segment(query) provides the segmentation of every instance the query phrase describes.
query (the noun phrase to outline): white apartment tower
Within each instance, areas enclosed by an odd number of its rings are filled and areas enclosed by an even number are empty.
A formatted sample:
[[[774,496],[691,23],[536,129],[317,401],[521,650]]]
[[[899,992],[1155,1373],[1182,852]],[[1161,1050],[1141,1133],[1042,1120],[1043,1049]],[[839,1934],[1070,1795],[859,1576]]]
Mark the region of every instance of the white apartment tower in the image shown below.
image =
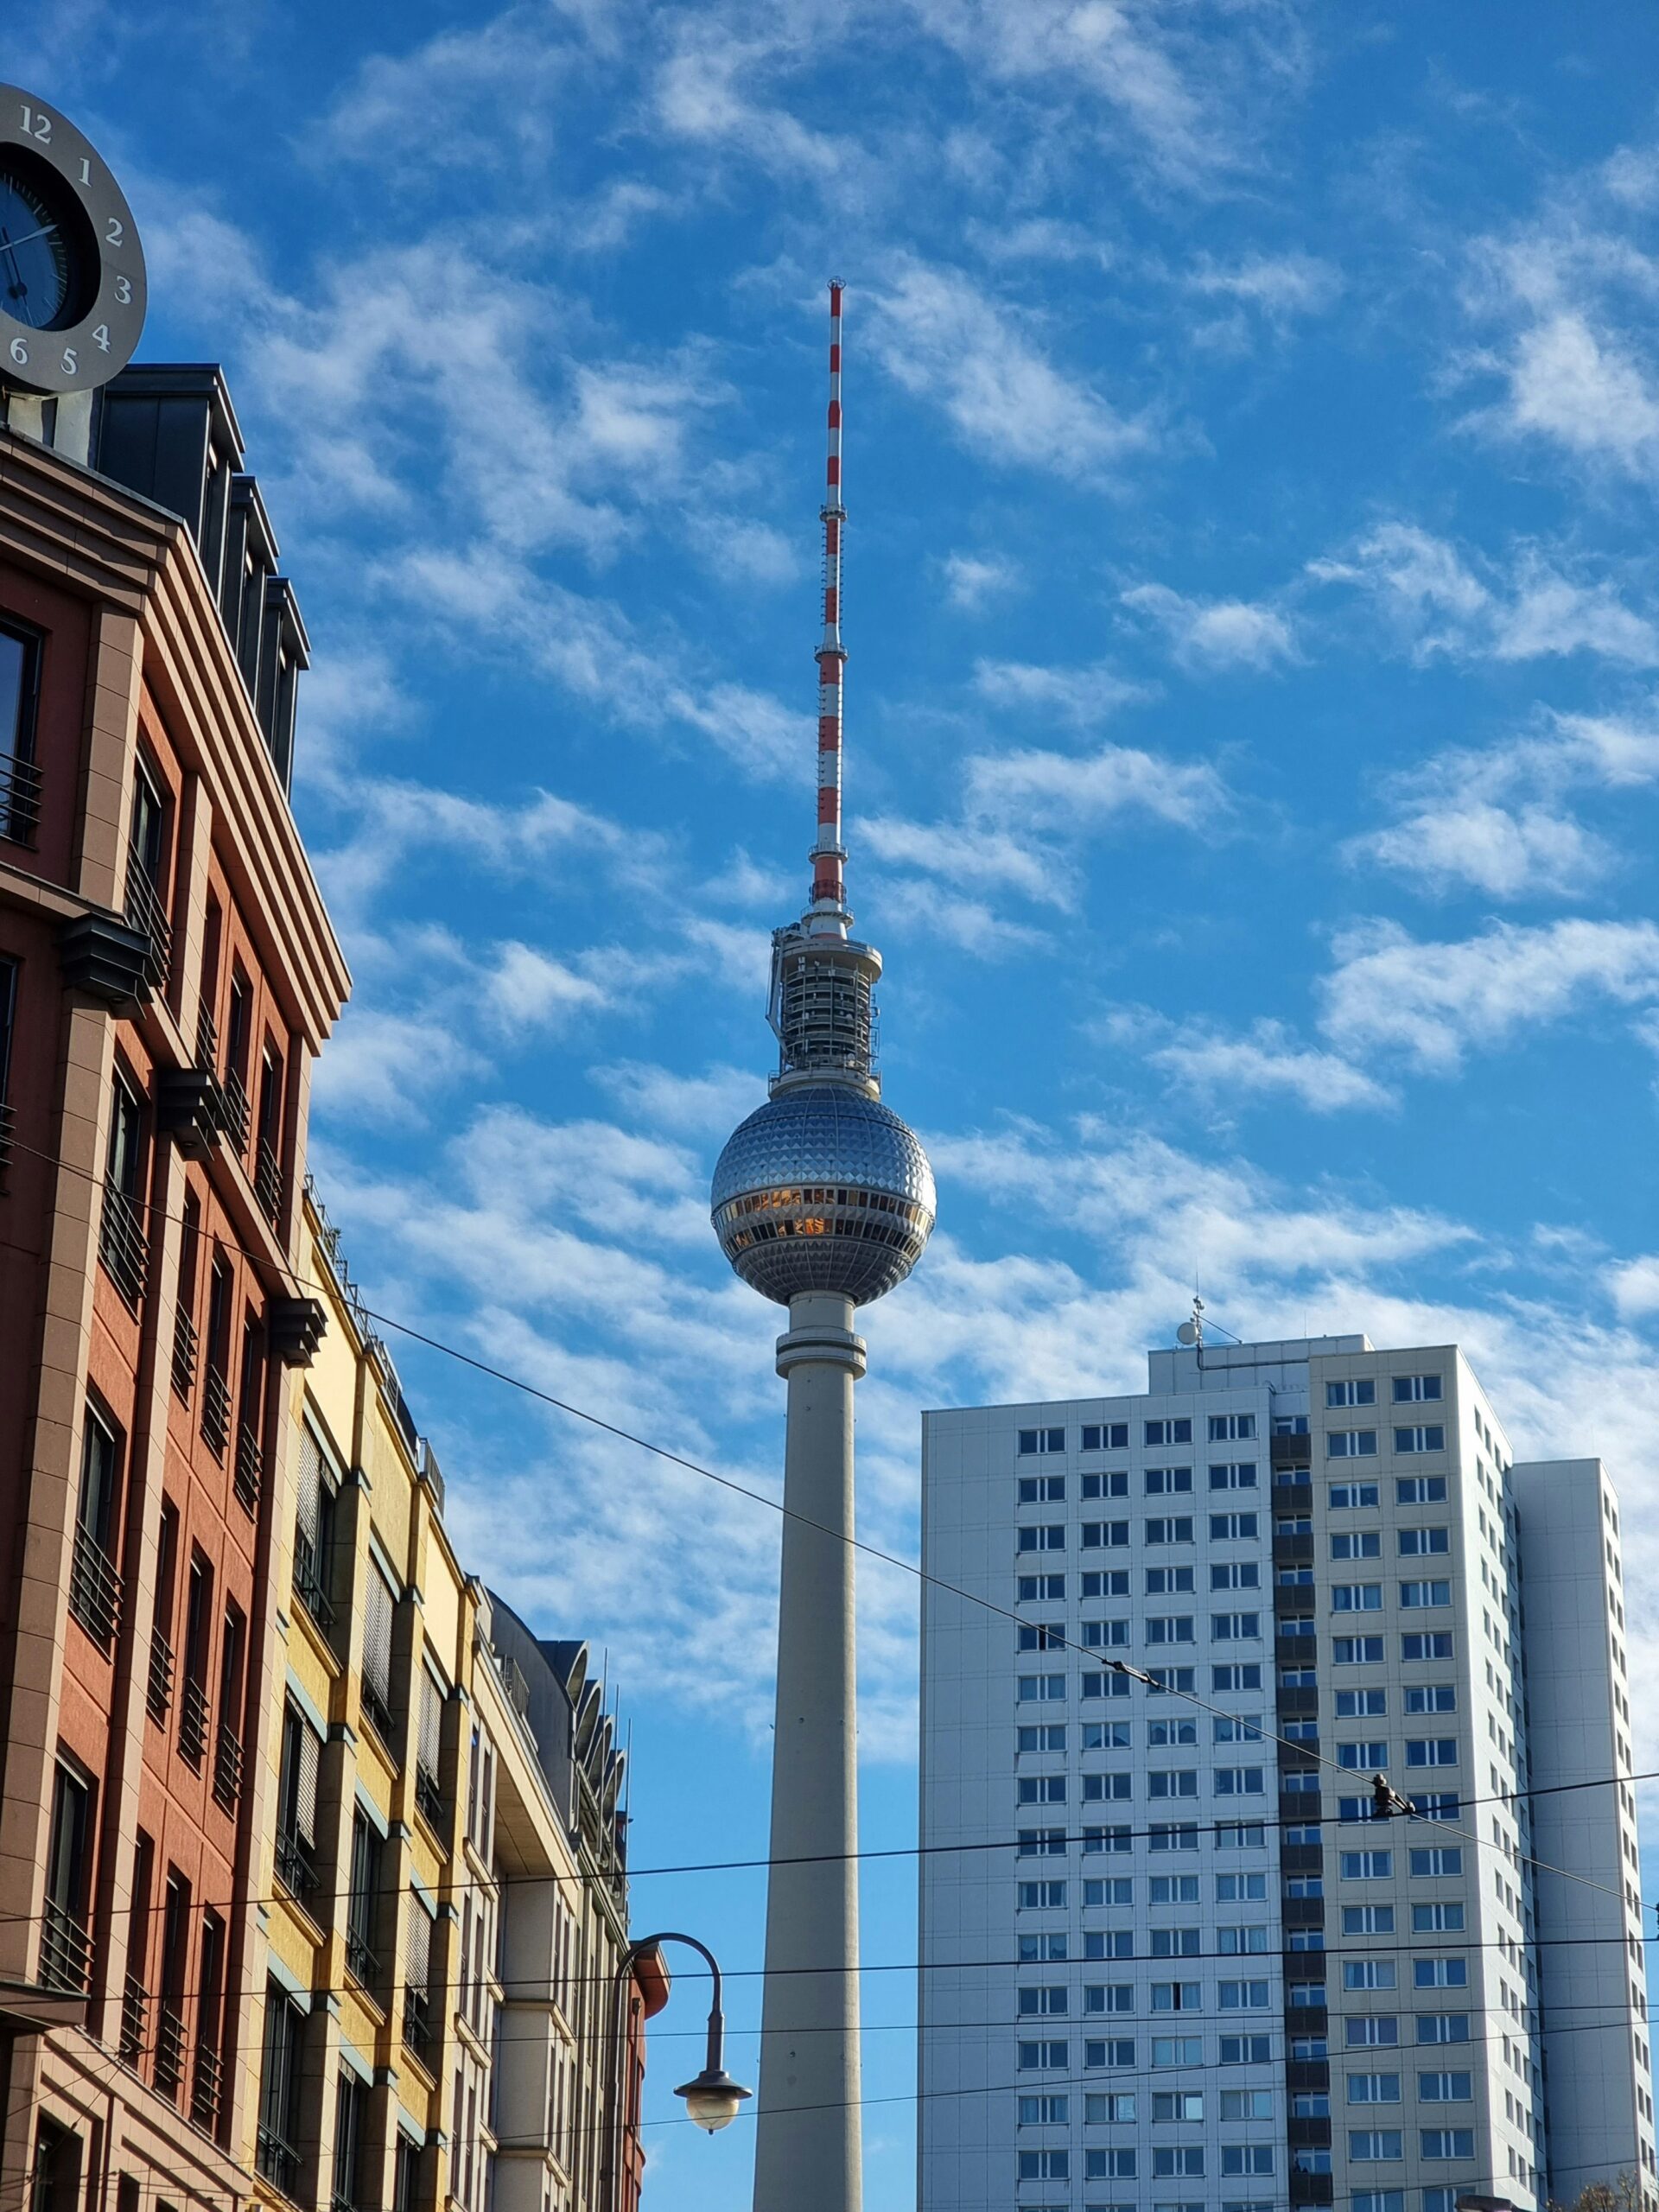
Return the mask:
[[[919,2198],[921,2212],[1255,2212],[1334,2203],[1354,2212],[1446,2212],[1475,2195],[1529,2211],[1630,2171],[1658,2205],[1634,1796],[1631,1767],[1618,1499],[1599,1460],[1514,1465],[1500,1419],[1457,1346],[1380,1351],[1361,1334],[1151,1352],[1147,1395],[929,1413],[924,1439]],[[1376,1772],[1416,1813],[1376,1817]]]

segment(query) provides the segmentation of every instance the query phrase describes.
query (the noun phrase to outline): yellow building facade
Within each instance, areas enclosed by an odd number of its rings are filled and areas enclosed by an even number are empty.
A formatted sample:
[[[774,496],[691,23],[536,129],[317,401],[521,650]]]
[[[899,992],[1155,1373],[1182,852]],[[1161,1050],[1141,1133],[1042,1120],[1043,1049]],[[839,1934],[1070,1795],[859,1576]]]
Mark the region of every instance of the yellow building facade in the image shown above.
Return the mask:
[[[327,1322],[311,1364],[289,1376],[291,1493],[276,1518],[274,1766],[255,1878],[265,1958],[245,1998],[259,2029],[246,2037],[247,2164],[264,2202],[350,2212],[621,2212],[637,2203],[643,2020],[667,1995],[656,1960],[628,1971],[623,1760],[583,1643],[542,1643],[460,1566],[443,1523],[443,1479],[410,1413],[392,1361],[355,1294],[327,1217],[308,1192],[301,1269]]]

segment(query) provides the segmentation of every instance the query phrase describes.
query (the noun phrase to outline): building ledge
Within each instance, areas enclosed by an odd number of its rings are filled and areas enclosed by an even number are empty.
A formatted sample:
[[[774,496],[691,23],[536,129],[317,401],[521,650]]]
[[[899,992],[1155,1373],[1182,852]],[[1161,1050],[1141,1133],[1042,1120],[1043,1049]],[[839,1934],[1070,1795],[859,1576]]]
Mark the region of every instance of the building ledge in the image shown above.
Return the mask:
[[[89,2001],[85,1994],[55,1991],[38,1985],[0,1979],[0,2023],[15,2031],[43,2031],[56,2028],[85,2028]]]

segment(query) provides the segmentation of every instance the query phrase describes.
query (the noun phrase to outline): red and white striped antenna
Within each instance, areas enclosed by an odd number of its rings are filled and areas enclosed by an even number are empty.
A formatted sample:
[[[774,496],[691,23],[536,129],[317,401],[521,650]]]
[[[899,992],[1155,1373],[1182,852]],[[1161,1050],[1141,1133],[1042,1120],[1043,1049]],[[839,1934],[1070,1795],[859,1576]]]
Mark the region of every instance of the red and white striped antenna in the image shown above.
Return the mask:
[[[817,758],[817,836],[812,852],[812,903],[805,921],[812,933],[846,936],[850,918],[845,906],[844,868],[846,855],[842,839],[842,776],[844,650],[841,638],[842,549],[845,512],[842,501],[842,281],[830,283],[830,388],[825,501],[820,513],[823,526],[823,630],[817,656],[819,682]]]

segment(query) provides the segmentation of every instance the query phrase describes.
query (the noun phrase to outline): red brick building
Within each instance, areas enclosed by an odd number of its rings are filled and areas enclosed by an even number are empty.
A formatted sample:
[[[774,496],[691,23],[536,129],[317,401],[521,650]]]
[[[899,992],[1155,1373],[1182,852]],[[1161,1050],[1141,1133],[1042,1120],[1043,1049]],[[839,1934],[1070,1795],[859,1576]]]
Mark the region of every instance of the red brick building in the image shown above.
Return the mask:
[[[273,1760],[272,1503],[284,1494],[279,1366],[307,1360],[321,1313],[294,1286],[310,1065],[340,1010],[349,980],[288,806],[295,685],[305,638],[217,371],[130,371],[102,396],[93,472],[29,436],[0,426],[0,2205],[227,2208],[245,2201],[243,2027],[264,1953],[251,1878]],[[50,435],[50,416],[14,406],[13,420]]]

